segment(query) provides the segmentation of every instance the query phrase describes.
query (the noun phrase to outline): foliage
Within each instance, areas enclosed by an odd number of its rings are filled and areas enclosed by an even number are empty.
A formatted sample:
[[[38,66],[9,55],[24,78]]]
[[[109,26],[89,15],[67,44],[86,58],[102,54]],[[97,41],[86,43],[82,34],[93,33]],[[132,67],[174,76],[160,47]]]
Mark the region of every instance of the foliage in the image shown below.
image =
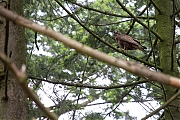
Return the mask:
[[[162,93],[163,89],[159,84],[151,82],[124,87],[116,88],[108,90],[104,89],[95,89],[96,86],[114,86],[131,83],[137,81],[145,80],[145,78],[141,78],[133,75],[121,69],[113,67],[99,61],[95,60],[88,56],[77,53],[76,51],[65,46],[62,43],[56,42],[50,38],[37,34],[30,30],[26,30],[27,50],[27,61],[29,81],[33,88],[39,91],[43,91],[53,102],[55,106],[48,106],[52,109],[60,116],[65,113],[68,113],[72,111],[71,118],[75,117],[78,111],[80,114],[88,105],[99,99],[104,102],[94,104],[95,108],[101,106],[101,104],[108,106],[99,113],[95,111],[89,114],[84,115],[86,120],[93,119],[104,119],[107,115],[111,116],[115,119],[119,119],[125,116],[130,116],[128,111],[123,111],[119,106],[129,102],[136,102],[146,106],[145,102],[152,101],[157,101],[157,103],[162,104]],[[102,51],[114,57],[122,57],[127,60],[136,61],[136,60],[129,58],[126,54],[124,55],[120,53],[116,50],[116,44],[113,38],[113,32],[116,28],[124,34],[130,30],[129,35],[139,40],[142,44],[148,48],[144,54],[140,51],[128,51],[128,54],[134,56],[138,59],[146,61],[155,65],[159,65],[158,47],[154,47],[153,54],[149,54],[155,42],[156,38],[149,30],[143,27],[139,23],[135,23],[133,27],[130,26],[133,24],[133,19],[120,7],[116,1],[112,0],[81,1],[71,0],[65,0],[60,2],[72,14],[70,15],[65,12],[56,1],[50,1],[30,0],[25,2],[24,6],[25,10],[24,14],[28,18],[33,20],[43,25],[45,25],[73,39],[100,51]],[[147,1],[139,0],[140,1],[128,0],[123,0],[123,3],[133,14],[138,16],[148,3]],[[142,14],[143,18],[139,18],[142,23],[149,24],[149,29],[156,30],[156,23],[153,18],[155,14],[152,6],[150,6],[147,15],[147,11]],[[89,33],[87,29],[88,29],[108,43],[114,47],[111,48],[105,44],[91,33]],[[75,85],[79,84],[95,86],[94,88],[78,87]],[[49,83],[52,91],[47,92],[43,87],[48,86]],[[145,108],[149,111],[154,108]],[[74,15],[78,20],[72,19]],[[32,105],[30,109],[36,109]],[[83,23],[84,27],[77,22]],[[145,18],[147,16],[150,18]]]

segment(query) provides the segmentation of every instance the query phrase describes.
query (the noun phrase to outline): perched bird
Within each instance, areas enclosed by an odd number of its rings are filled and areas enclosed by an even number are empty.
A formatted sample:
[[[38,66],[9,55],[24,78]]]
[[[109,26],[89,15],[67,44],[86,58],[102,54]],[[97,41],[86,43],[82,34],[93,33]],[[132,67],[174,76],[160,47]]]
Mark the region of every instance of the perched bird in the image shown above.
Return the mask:
[[[114,38],[117,43],[118,47],[119,47],[125,50],[134,50],[138,49],[144,52],[145,50],[143,49],[148,49],[146,47],[141,45],[140,42],[127,35],[123,34],[117,30],[115,30],[114,33]]]

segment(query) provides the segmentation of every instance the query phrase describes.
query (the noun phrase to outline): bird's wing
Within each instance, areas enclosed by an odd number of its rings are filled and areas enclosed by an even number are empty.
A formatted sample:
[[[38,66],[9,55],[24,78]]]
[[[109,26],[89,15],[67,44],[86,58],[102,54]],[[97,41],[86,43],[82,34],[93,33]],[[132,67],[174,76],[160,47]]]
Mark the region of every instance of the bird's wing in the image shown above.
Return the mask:
[[[120,35],[119,36],[119,40],[122,41],[130,43],[138,46],[139,44],[140,46],[140,42],[136,40],[135,40],[131,37],[127,35],[122,34]]]
[[[141,43],[137,40],[133,38],[133,40],[140,44]]]

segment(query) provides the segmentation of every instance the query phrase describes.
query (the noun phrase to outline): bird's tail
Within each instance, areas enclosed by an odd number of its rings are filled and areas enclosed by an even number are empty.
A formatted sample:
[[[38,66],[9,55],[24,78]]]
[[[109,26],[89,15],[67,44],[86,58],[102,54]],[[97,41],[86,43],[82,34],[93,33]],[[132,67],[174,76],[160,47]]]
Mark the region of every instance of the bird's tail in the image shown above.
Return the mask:
[[[144,50],[148,48],[144,46],[141,46],[140,50],[144,52],[146,51]]]

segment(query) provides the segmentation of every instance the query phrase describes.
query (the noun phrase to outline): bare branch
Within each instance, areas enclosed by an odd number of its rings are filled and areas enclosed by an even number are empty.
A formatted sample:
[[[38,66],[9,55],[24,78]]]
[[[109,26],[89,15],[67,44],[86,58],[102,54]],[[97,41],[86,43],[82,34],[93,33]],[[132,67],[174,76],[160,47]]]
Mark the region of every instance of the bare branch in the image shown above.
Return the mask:
[[[0,7],[0,15],[1,15],[7,18],[15,23],[25,27],[33,30],[50,37],[56,40],[61,42],[67,46],[76,50],[77,52],[91,56],[91,57],[101,61],[125,70],[136,75],[142,76],[149,79],[150,80],[166,84],[176,87],[180,88],[180,80],[179,78],[153,71],[149,69],[141,64],[136,63],[129,61],[124,60],[120,58],[118,59],[114,57],[108,55],[104,53],[82,44],[65,36],[60,33],[56,32],[51,29],[44,26],[39,25],[16,14],[10,11],[5,9],[2,7]]]
[[[166,102],[161,106],[159,108],[152,112],[148,115],[141,119],[142,120],[147,120],[147,119],[161,110],[166,107],[174,100],[180,95],[180,90]]]
[[[15,75],[16,79],[19,84],[23,89],[30,99],[32,99],[42,111],[43,112],[51,119],[54,120],[58,120],[57,114],[56,116],[53,112],[48,112],[50,111],[46,108],[44,106],[39,100],[37,96],[32,90],[28,88],[27,81],[26,83],[27,76],[25,72],[25,66],[22,66],[21,72],[18,68],[17,68],[15,64],[8,60],[8,58],[2,53],[0,53],[0,58],[9,68],[13,73]]]
[[[150,0],[151,2],[152,3],[159,13],[159,14],[163,14],[162,13],[160,9],[153,0]]]
[[[173,14],[177,15],[180,11],[180,9],[179,9]],[[172,13],[171,18],[173,15]]]
[[[117,51],[118,52],[119,52],[125,55],[126,56],[127,56],[135,60],[143,63],[149,66],[153,67],[156,66],[146,61],[139,59],[136,57],[126,53],[126,52],[121,51],[118,49],[114,47],[110,44],[108,43],[97,35],[92,32],[94,31],[92,31],[81,22],[79,21],[77,17],[73,14],[70,13],[66,8],[67,7],[65,7],[61,4],[62,3],[57,0],[54,0],[68,13],[71,17],[72,18],[77,22],[86,30],[92,35],[100,41],[111,48]],[[157,67],[158,69],[162,70],[158,65]]]
[[[180,40],[176,40],[178,41],[175,41],[175,45],[178,44],[180,44]]]
[[[106,15],[119,17],[126,18],[134,18],[131,16],[122,15],[110,13],[106,11],[96,10],[98,9],[90,8],[90,7],[86,5],[86,6],[78,3],[70,0],[71,1],[67,1],[69,2],[76,5],[85,9],[91,10],[95,12],[101,13]],[[141,16],[139,15],[135,17],[138,17],[136,18],[143,19],[147,19],[147,17]],[[155,17],[149,17],[149,19],[155,19]]]
[[[180,22],[179,22],[175,20],[175,24],[179,27],[180,27]]]
[[[95,86],[87,84],[81,84],[79,83],[77,84],[66,82],[55,81],[47,80],[40,78],[30,76],[27,78],[34,79],[50,83],[55,84],[59,84],[69,86],[80,87],[89,88],[98,89],[102,89],[107,90],[112,89],[125,87],[129,87],[135,85],[145,83],[149,81],[147,80],[145,80],[137,81],[129,83],[121,84],[113,86]]]
[[[147,25],[142,22],[129,11],[119,0],[116,0],[118,4],[122,7],[122,9],[128,13],[128,14],[134,18],[134,20],[135,20],[140,24],[147,29],[149,29]],[[164,40],[156,33],[156,32],[151,29],[150,30],[154,35],[158,37],[161,42]]]

